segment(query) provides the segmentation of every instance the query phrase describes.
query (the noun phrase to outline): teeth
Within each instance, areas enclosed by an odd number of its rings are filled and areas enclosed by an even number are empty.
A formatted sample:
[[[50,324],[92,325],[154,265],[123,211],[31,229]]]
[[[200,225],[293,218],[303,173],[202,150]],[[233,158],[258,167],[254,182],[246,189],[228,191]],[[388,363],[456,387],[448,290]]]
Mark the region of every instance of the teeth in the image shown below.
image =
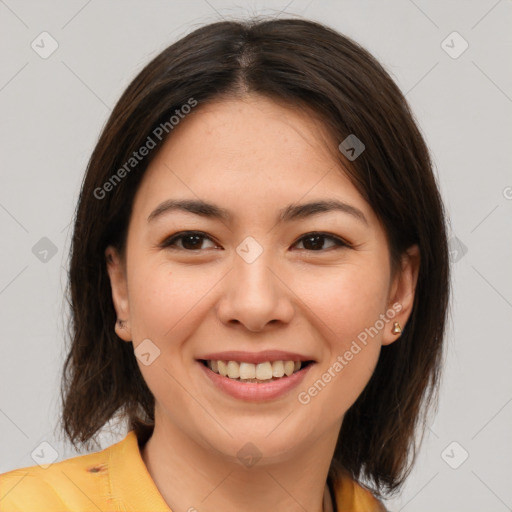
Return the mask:
[[[240,369],[240,373],[239,377],[242,379],[254,379],[256,376],[256,372],[255,365],[251,363],[247,363],[243,362],[239,363],[232,361],[230,361],[234,364],[238,365]]]
[[[282,361],[282,360],[270,362],[270,361],[256,364],[244,362],[216,360],[208,360],[207,365],[211,370],[223,376],[236,380],[250,382],[255,382],[266,381],[291,375],[295,372],[299,371],[302,365],[301,361]]]
[[[284,371],[287,376],[291,375],[294,371],[294,362],[292,361],[285,361],[284,364]]]
[[[218,368],[218,373],[221,375],[225,377],[228,375],[227,372],[227,364],[223,361],[219,360],[218,362],[217,360]]]
[[[274,361],[272,364],[272,373],[273,377],[279,378],[284,376],[284,365],[283,361]]]
[[[228,377],[232,379],[236,379],[240,377],[240,367],[236,362],[232,361],[228,361],[227,366],[227,373]]]
[[[268,380],[272,379],[273,375],[272,364],[269,362],[263,362],[265,363],[260,363],[256,365],[256,378],[259,380]]]

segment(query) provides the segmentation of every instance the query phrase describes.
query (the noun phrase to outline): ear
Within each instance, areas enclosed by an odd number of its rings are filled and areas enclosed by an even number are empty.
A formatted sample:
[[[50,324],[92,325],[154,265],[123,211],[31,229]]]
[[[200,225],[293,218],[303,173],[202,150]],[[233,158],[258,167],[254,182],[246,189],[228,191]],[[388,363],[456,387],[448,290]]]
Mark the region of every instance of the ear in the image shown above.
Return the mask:
[[[401,267],[394,277],[390,288],[390,292],[388,308],[395,312],[395,315],[386,326],[384,334],[382,338],[382,345],[387,345],[392,343],[400,337],[400,333],[394,334],[392,330],[394,322],[398,322],[403,330],[411,313],[413,307],[420,263],[420,254],[418,245],[416,244],[409,248],[402,256],[401,261]]]
[[[106,262],[111,285],[113,302],[117,317],[117,321],[114,327],[116,334],[123,340],[128,342],[132,341],[130,322],[130,317],[127,282],[125,263],[113,246],[109,246],[105,251]]]

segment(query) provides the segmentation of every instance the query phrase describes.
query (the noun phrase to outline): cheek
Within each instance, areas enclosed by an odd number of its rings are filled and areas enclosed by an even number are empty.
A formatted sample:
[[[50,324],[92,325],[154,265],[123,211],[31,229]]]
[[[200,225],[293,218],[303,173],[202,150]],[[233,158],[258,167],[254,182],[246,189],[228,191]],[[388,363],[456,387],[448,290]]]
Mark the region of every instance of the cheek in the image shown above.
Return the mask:
[[[172,339],[185,339],[197,323],[200,317],[207,308],[207,296],[218,279],[214,272],[203,271],[197,266],[182,267],[178,270],[166,262],[156,264],[138,267],[133,269],[129,285],[130,303],[130,315],[132,319],[132,334],[135,340],[148,338],[163,342]]]
[[[333,410],[345,411],[352,405],[363,390],[373,373],[380,354],[382,333],[384,328],[389,328],[389,322],[381,321],[381,316],[386,310],[387,280],[379,265],[372,266],[368,264],[359,266],[345,266],[335,273],[337,277],[321,281],[323,286],[309,287],[309,291],[305,296],[304,300],[312,314],[309,319],[315,326],[326,346],[326,355],[319,370],[321,382],[317,386],[320,390],[324,384],[327,392],[324,396],[322,407],[328,408],[334,404]]]
[[[317,318],[315,325],[322,326],[321,331],[328,340],[339,350],[343,350],[346,344],[370,327],[374,325],[386,308],[387,279],[379,265],[372,265],[366,262],[360,264],[346,265],[330,273],[328,278],[317,275],[310,275],[309,282],[306,286],[307,292],[302,295],[304,301]]]

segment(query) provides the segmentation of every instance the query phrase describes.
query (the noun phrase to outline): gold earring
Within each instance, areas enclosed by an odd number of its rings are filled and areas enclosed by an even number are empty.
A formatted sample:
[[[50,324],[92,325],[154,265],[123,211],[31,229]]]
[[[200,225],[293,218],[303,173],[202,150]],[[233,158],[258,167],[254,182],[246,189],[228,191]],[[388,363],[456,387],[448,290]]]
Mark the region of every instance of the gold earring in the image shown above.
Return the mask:
[[[402,329],[399,323],[398,322],[394,322],[392,330],[393,335],[394,334],[400,334],[402,331]]]

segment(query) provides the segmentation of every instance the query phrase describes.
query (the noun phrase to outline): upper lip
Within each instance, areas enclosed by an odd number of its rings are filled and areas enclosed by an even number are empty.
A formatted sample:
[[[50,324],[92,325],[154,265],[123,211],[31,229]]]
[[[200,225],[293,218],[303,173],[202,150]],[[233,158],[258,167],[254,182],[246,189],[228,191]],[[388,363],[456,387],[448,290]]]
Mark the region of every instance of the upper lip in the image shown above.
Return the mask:
[[[197,358],[201,360],[218,360],[229,361],[246,362],[256,364],[268,361],[272,362],[281,360],[284,361],[315,361],[312,357],[290,352],[279,350],[266,350],[261,352],[229,351],[209,353]]]

